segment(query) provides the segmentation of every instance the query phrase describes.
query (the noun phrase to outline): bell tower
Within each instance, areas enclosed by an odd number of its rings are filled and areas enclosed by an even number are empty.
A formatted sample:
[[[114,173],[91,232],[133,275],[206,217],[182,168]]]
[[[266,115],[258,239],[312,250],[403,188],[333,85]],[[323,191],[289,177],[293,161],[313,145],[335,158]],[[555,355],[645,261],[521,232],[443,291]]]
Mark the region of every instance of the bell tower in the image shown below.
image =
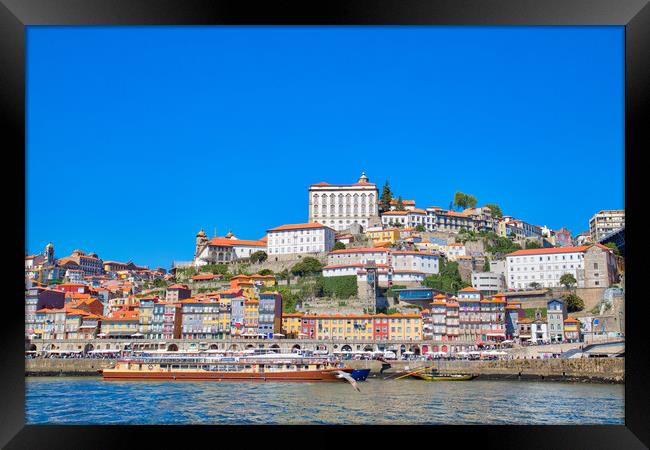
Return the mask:
[[[196,244],[195,253],[194,257],[196,258],[198,255],[200,251],[208,242],[207,236],[203,229],[202,229],[197,233],[196,238]]]

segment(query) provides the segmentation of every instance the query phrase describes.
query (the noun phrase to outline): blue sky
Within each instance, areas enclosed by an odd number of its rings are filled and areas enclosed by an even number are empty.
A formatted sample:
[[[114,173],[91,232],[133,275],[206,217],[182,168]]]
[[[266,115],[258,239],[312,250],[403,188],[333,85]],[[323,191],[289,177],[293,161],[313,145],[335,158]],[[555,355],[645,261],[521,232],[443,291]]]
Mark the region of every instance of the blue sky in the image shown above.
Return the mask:
[[[169,268],[172,260],[191,260],[196,233],[202,227],[211,235],[215,226],[219,236],[231,230],[242,239],[259,239],[273,226],[308,221],[307,190],[310,183],[355,183],[362,170],[381,187],[387,178],[396,195],[415,200],[419,206],[448,206],[456,190],[474,194],[481,203],[498,203],[505,213],[536,224],[568,228],[575,234],[588,228],[588,219],[600,209],[624,208],[624,29],[620,27],[29,27],[27,37],[27,252],[39,252],[51,240],[60,258],[76,248],[98,253],[101,258]]]

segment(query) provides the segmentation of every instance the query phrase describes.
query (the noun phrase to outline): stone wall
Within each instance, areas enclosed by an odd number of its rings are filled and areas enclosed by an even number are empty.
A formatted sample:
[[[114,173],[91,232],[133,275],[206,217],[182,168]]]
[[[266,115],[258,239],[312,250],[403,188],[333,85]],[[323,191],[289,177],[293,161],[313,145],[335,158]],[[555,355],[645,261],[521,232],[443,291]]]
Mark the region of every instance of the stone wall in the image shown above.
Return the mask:
[[[417,361],[391,361],[391,368],[383,372],[383,376],[393,378],[405,372],[417,370],[426,366],[431,366],[444,374],[459,374],[476,375],[480,378],[487,379],[503,379],[524,380],[528,379],[556,381],[584,381],[620,383],[624,382],[624,358],[583,358],[581,359],[546,359],[479,361],[450,361],[442,360],[429,362]],[[354,368],[370,368],[372,374],[377,374],[381,368],[381,361],[350,361],[346,364]]]
[[[417,370],[426,366],[433,366],[441,373],[452,374],[471,374],[486,379],[525,379],[569,381],[613,382],[621,384],[624,380],[624,358],[583,358],[581,359],[546,359],[479,361],[447,361],[443,360],[430,362],[418,361],[391,361],[391,368],[383,372],[383,376],[394,378],[405,372]],[[35,359],[26,361],[26,375],[38,375],[42,376],[99,375],[99,370],[112,365],[112,360],[64,359]],[[346,366],[356,368],[370,368],[373,375],[377,376],[383,364],[379,361],[347,361]]]

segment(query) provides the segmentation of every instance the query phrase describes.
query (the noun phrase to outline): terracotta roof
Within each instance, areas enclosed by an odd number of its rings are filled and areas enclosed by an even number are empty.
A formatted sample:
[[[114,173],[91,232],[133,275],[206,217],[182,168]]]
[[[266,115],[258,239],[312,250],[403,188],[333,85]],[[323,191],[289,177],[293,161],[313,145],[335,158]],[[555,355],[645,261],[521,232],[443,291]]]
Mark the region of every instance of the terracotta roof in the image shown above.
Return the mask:
[[[437,294],[439,295],[434,296],[434,300],[436,298],[440,299],[444,299],[448,298],[446,296],[442,294]]]
[[[247,246],[266,247],[266,243],[261,241],[255,240],[249,240],[231,239],[223,237],[217,237],[210,239],[207,245],[216,246]]]
[[[581,321],[578,320],[570,317],[564,320],[565,324],[567,322],[576,323]]]
[[[334,231],[333,229],[327,226],[314,222],[298,224],[289,224],[283,225],[273,228],[267,230],[267,232],[276,231],[296,230],[303,229],[317,229],[326,228]]]
[[[325,266],[324,265],[323,270],[327,269],[348,268],[363,268],[367,266],[363,264],[343,264],[341,265],[331,265]],[[389,266],[385,264],[375,264],[375,267],[380,268],[388,268]]]
[[[409,254],[413,255],[430,256],[439,256],[438,254],[429,252],[409,251],[393,251],[392,254],[395,255],[404,255]]]
[[[564,247],[550,248],[528,249],[518,250],[514,252],[508,254],[505,256],[537,255],[540,254],[570,253],[574,253],[583,252],[591,246],[576,246],[574,247]],[[606,246],[605,248],[609,250]]]
[[[329,254],[338,254],[359,253],[385,253],[389,251],[384,249],[385,250],[374,248],[352,248],[350,249],[345,249],[330,251]]]
[[[382,213],[382,215],[406,215],[410,212],[406,210],[401,211],[393,210],[391,211],[387,211]]]
[[[106,321],[114,321],[135,320],[139,320],[139,311],[122,310],[118,310],[113,313],[112,317],[104,319]]]
[[[220,290],[215,293],[218,295],[223,295],[223,294],[227,295],[234,294],[232,295],[237,295],[241,294],[241,289],[233,288],[229,288],[231,289]]]
[[[479,290],[472,287],[467,287],[457,291],[460,292],[480,292]]]
[[[207,280],[217,278],[223,278],[223,274],[198,274],[200,275],[195,275],[190,278],[193,280],[197,280],[195,281],[203,280]]]
[[[167,289],[184,289],[188,290],[190,288],[186,285],[182,284],[172,284],[174,285],[170,285]]]

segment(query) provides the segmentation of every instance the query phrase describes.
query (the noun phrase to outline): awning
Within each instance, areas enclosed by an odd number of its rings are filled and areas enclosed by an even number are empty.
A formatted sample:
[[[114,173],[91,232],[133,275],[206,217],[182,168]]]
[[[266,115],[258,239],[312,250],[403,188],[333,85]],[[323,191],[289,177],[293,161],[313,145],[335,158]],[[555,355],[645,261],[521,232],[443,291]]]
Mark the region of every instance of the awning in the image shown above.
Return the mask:
[[[81,350],[49,350],[45,352],[60,354],[65,353],[80,353],[83,351]]]

